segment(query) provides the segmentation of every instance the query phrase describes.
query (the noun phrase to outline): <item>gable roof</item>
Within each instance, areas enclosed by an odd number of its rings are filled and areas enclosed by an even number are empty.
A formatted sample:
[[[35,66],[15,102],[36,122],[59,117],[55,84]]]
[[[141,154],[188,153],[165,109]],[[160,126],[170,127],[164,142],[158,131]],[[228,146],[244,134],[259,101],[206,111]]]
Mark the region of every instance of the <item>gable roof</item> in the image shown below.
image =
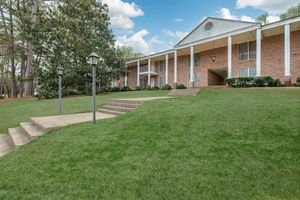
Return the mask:
[[[260,24],[259,22],[248,22],[237,20],[231,20],[219,18],[209,17],[208,17],[204,20],[193,30],[185,37],[178,43],[174,47],[179,47],[183,45],[208,38],[236,30],[237,30],[249,27]],[[210,27],[205,27],[208,25]]]

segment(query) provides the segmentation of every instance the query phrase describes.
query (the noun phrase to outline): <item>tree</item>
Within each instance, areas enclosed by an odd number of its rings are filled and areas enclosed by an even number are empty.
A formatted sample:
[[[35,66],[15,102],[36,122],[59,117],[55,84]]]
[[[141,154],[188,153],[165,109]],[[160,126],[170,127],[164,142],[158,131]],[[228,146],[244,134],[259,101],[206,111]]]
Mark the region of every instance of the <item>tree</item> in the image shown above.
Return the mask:
[[[284,13],[280,16],[281,21],[282,20],[287,19],[293,17],[300,16],[300,3],[296,6],[292,7],[289,9]]]
[[[266,14],[261,15],[258,17],[256,19],[257,22],[260,22],[264,25],[268,23],[269,23],[268,20],[268,13],[264,13]]]
[[[127,46],[123,46],[120,48],[119,49],[124,59],[131,59],[138,58],[144,56],[142,53],[136,53],[134,52],[132,47]]]

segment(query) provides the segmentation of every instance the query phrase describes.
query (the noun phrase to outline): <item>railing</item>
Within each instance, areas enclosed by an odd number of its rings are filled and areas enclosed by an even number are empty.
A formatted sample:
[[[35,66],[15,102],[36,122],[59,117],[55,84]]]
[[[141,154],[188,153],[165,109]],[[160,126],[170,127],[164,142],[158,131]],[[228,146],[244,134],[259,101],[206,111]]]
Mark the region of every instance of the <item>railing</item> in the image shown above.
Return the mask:
[[[140,69],[140,73],[143,73],[148,72],[148,66],[141,66]],[[150,71],[153,72],[158,73],[158,71],[156,67],[155,66],[151,66]]]

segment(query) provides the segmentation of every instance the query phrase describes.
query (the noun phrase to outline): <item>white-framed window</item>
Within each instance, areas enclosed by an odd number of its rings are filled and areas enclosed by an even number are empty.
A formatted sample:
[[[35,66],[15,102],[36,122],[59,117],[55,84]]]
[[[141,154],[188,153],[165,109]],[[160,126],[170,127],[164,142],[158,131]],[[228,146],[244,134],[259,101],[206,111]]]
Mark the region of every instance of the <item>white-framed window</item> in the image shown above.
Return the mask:
[[[256,68],[254,67],[247,67],[245,68],[239,68],[239,77],[255,77],[256,75]]]
[[[158,62],[160,64],[158,66],[159,72],[165,72],[166,62],[167,61],[163,60]]]
[[[195,55],[194,53],[194,67],[199,67],[200,65],[200,53],[196,53]],[[188,59],[187,57],[188,61],[188,68],[190,68],[190,56],[192,55],[188,55]]]
[[[140,73],[147,72],[148,70],[148,65],[144,65],[140,66]]]
[[[248,42],[240,44],[239,45],[239,60],[246,60],[255,59],[256,57],[256,41],[251,41],[253,42]]]
[[[165,77],[160,77],[160,85],[159,83],[160,87],[163,87],[165,84]]]

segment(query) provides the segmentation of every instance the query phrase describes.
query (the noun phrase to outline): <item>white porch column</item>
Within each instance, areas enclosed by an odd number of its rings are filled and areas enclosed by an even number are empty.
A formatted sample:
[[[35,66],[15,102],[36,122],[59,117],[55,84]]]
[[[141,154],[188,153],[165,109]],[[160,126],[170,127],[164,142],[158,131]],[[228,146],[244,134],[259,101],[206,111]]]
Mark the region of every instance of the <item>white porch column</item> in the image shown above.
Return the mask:
[[[176,85],[177,81],[177,51],[175,48],[174,53],[174,82]]]
[[[230,35],[228,38],[228,78],[232,78],[232,38]]]
[[[151,86],[151,73],[150,75],[151,71],[151,59],[148,59],[148,86]]]
[[[140,77],[139,79],[140,73],[140,61],[137,61],[137,86],[140,86]]]
[[[126,73],[125,78],[125,87],[127,87],[128,86],[127,81],[128,81],[128,77]]]
[[[192,87],[192,83],[194,82],[194,48],[192,45],[190,48],[190,81]]]
[[[261,28],[257,29],[256,34],[256,76],[261,76],[261,29],[259,29]]]
[[[166,55],[165,62],[166,66],[165,73],[165,84],[168,84],[168,58],[169,60],[168,56],[168,52]]]
[[[285,41],[285,76],[291,76],[290,69],[290,24],[286,24],[288,25],[285,25],[285,35],[284,33]]]

